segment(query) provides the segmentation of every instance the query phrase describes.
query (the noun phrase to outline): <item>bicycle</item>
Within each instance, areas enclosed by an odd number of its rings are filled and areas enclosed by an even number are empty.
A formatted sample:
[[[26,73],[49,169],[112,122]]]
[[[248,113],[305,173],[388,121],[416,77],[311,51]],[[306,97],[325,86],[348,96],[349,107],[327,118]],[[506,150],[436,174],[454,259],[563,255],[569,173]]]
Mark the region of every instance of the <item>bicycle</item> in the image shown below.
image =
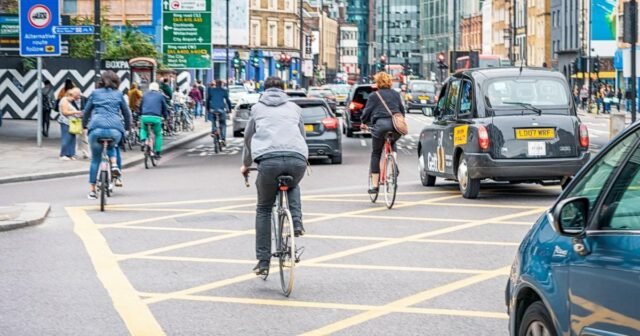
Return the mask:
[[[103,148],[101,155],[101,162],[99,166],[98,175],[98,179],[96,185],[96,191],[97,191],[100,204],[100,211],[104,212],[107,201],[107,197],[110,197],[113,191],[113,183],[115,179],[111,172],[111,163],[110,159],[107,154],[107,149],[109,145],[114,141],[112,138],[98,138],[98,142],[102,143]]]
[[[274,250],[272,257],[277,258],[279,263],[280,277],[281,287],[284,295],[288,297],[293,290],[295,265],[299,262],[303,249],[296,250],[294,230],[292,216],[289,209],[288,196],[287,192],[290,184],[294,180],[292,176],[283,175],[278,177],[278,188],[279,192],[274,205],[272,213],[272,240],[274,244]],[[249,174],[245,175],[245,185],[249,188]],[[266,281],[270,273],[268,272],[260,277]],[[249,171],[255,171],[255,168],[250,168]]]
[[[393,149],[392,145],[393,133],[390,132],[385,135],[384,151],[381,160],[381,168],[379,176],[379,184],[378,192],[369,195],[372,203],[376,203],[379,193],[379,188],[384,187],[384,191],[385,203],[388,209],[392,208],[396,199],[397,188],[398,168],[396,160],[393,154]],[[369,189],[372,189],[372,185],[371,172],[369,174]]]
[[[144,161],[145,169],[149,169],[149,161],[154,168],[156,165],[156,161],[155,154],[153,151],[153,147],[155,143],[155,134],[153,131],[153,123],[145,123],[144,126],[147,131],[147,138],[145,141],[143,151],[144,149]]]

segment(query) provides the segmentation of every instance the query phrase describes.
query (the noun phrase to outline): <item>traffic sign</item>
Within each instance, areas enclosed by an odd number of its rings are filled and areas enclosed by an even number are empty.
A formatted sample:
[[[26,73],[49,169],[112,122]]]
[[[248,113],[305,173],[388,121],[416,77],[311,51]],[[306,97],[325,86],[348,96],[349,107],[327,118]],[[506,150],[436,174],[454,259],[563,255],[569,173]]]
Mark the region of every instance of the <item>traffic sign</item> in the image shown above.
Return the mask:
[[[212,19],[212,5],[211,0],[164,0],[162,4],[162,47],[164,64],[175,69],[207,69],[211,67]]]
[[[54,34],[65,35],[87,35],[94,34],[95,27],[93,26],[85,25],[87,26],[54,26],[53,28],[53,32]]]
[[[21,0],[19,9],[20,25],[19,23],[20,46],[20,56],[59,56],[61,40],[59,35],[53,33],[53,27],[60,25],[60,19],[59,0]]]
[[[19,17],[14,14],[0,14],[0,51],[18,52],[19,48]]]

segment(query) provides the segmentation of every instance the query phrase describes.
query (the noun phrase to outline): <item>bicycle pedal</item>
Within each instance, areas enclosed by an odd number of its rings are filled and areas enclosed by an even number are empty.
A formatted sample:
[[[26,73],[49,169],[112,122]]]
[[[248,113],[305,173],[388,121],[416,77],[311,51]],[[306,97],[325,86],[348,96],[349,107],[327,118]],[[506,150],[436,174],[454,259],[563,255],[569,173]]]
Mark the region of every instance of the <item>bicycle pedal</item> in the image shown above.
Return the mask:
[[[305,249],[304,245],[303,247],[298,247],[300,248],[296,249],[295,256],[295,262],[298,263],[300,262],[300,259],[303,254],[305,250]]]

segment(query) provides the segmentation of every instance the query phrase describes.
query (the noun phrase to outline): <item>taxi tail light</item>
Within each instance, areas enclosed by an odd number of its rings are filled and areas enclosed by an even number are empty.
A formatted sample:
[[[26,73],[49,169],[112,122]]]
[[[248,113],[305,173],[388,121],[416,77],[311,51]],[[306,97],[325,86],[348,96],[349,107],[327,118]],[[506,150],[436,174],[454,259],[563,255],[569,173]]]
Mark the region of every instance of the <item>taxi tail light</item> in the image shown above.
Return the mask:
[[[481,125],[478,128],[478,141],[480,149],[484,150],[488,150],[490,146],[490,141],[488,132],[485,126]]]
[[[323,124],[325,129],[330,130],[334,130],[338,128],[338,119],[329,117],[322,120],[322,124]]]
[[[586,125],[584,124],[580,124],[579,131],[579,142],[581,147],[584,148],[588,148],[589,146],[589,138],[588,129]]]

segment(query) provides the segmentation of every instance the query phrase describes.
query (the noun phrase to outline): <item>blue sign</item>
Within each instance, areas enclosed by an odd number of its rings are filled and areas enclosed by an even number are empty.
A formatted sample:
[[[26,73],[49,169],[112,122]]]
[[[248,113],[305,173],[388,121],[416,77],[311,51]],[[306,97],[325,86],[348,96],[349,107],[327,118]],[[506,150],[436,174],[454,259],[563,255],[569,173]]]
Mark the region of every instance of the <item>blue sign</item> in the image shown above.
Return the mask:
[[[54,26],[53,28],[53,32],[54,34],[65,35],[87,35],[94,34],[94,26]]]
[[[19,30],[20,36],[20,56],[59,56],[61,53],[61,40],[60,35],[53,33],[53,27],[60,25],[60,0],[20,0],[19,14],[20,20],[20,26]]]

